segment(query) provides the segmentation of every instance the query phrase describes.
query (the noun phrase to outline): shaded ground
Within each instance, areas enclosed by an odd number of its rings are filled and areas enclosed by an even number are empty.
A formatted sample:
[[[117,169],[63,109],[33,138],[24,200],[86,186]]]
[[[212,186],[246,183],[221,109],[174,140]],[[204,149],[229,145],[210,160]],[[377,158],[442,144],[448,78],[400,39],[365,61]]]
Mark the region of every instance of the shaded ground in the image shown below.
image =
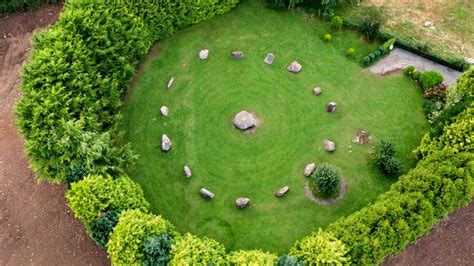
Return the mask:
[[[407,66],[412,65],[417,69],[421,71],[434,70],[438,71],[443,75],[444,79],[443,83],[450,85],[454,84],[457,79],[462,73],[439,64],[400,48],[396,48],[387,56],[383,58],[373,66],[369,67],[369,71],[378,74],[384,74],[392,72],[397,70],[406,68]]]
[[[105,254],[87,235],[81,222],[75,219],[66,203],[64,186],[45,183],[37,184],[34,175],[28,168],[28,164],[23,151],[23,142],[18,134],[18,130],[14,125],[14,116],[12,112],[14,102],[19,96],[17,85],[19,79],[18,75],[22,62],[26,59],[33,30],[53,23],[61,10],[61,6],[47,6],[32,12],[17,14],[8,17],[0,18],[0,168],[0,265],[107,265],[108,261]]]

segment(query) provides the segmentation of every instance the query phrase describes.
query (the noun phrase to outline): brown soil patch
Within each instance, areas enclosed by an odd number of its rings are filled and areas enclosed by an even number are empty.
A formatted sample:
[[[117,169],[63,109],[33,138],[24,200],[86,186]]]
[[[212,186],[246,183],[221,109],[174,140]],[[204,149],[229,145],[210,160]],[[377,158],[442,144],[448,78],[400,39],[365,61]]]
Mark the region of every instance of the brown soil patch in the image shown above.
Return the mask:
[[[46,183],[38,184],[33,173],[28,168],[28,162],[23,150],[23,142],[15,125],[15,118],[13,112],[13,106],[20,94],[18,90],[19,74],[22,62],[27,59],[32,33],[35,29],[44,27],[54,22],[61,10],[62,6],[46,6],[35,11],[11,15],[0,19],[0,173],[0,265],[105,265],[109,264],[105,253],[87,236],[82,223],[74,218],[64,197],[65,189],[63,185],[50,184]]]

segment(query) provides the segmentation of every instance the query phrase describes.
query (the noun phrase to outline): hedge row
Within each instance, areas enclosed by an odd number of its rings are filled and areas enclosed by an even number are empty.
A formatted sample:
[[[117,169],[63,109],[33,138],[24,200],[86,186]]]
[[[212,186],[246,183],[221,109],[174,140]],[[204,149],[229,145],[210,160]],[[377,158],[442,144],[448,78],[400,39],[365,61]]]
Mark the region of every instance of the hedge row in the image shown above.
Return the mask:
[[[472,70],[462,77],[451,96],[452,108],[461,110],[449,114],[456,114],[456,118],[446,118],[440,133],[430,139],[423,151],[423,160],[373,204],[331,225],[327,231],[319,231],[297,242],[286,256],[281,257],[257,250],[232,252],[227,254],[223,245],[211,239],[197,237],[190,234],[179,235],[168,221],[150,213],[141,188],[122,173],[134,158],[128,145],[120,146],[120,133],[117,128],[120,118],[119,110],[122,98],[136,66],[154,42],[170,35],[186,26],[228,11],[237,4],[238,0],[187,1],[156,3],[132,3],[126,0],[115,5],[103,1],[83,0],[71,0],[66,5],[58,23],[35,35],[31,61],[25,66],[22,77],[23,96],[17,106],[18,121],[33,168],[41,179],[59,182],[74,181],[66,195],[75,216],[84,221],[88,231],[99,244],[106,248],[113,264],[140,264],[151,265],[166,261],[172,265],[195,264],[276,264],[280,265],[323,264],[374,263],[382,261],[384,257],[401,249],[431,228],[434,222],[470,200],[473,192],[472,169],[472,141],[463,134],[472,132],[472,105],[463,105],[472,93]],[[447,149],[455,143],[459,149]]]
[[[363,64],[364,66],[368,66],[369,64],[377,62],[381,57],[390,53],[393,48],[394,43],[395,45],[396,40],[397,39],[393,38],[387,41],[376,50],[370,53],[365,57],[363,59]]]

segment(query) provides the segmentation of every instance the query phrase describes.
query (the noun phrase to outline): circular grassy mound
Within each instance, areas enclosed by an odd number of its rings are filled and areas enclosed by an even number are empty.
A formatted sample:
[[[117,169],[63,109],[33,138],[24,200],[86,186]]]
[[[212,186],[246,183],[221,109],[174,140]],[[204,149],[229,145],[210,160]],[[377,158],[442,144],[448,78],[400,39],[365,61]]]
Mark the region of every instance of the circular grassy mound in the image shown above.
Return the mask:
[[[365,43],[358,34],[349,31],[333,34],[332,42],[326,43],[321,38],[330,28],[329,24],[311,20],[302,13],[279,12],[267,9],[259,3],[245,2],[232,12],[182,31],[157,45],[143,64],[123,110],[126,138],[140,157],[130,174],[142,187],[153,211],[166,217],[182,232],[189,231],[198,235],[206,235],[224,243],[230,250],[258,248],[283,253],[296,241],[309,233],[359,209],[371,202],[395,180],[384,177],[370,163],[371,145],[359,145],[351,142],[361,128],[371,133],[374,139],[391,139],[397,146],[406,170],[414,164],[409,154],[418,144],[427,125],[423,115],[421,94],[409,80],[399,75],[383,77],[375,76],[363,70],[358,63],[359,59],[379,45]],[[348,190],[343,200],[333,206],[319,206],[305,196],[304,166],[311,162],[327,162],[339,167],[348,184]],[[240,110],[247,110],[257,115],[260,121],[259,127],[253,134],[246,134],[234,128],[232,120]],[[173,147],[169,153],[160,152],[161,134],[167,134],[173,142]],[[252,203],[249,209],[237,210],[233,201],[240,196],[249,197]],[[303,71],[296,75],[288,72],[285,66],[297,59],[303,65]],[[216,198],[210,202],[198,194],[202,186],[216,193]],[[324,151],[322,143],[326,138],[336,142],[336,151],[330,154]],[[286,185],[290,186],[290,192],[281,199],[273,196],[277,190]],[[273,66],[264,64],[263,60],[268,51],[276,55]],[[325,107],[330,100],[339,103],[335,113],[327,113]],[[182,174],[184,164],[190,166],[193,172],[192,179],[186,179]],[[240,60],[233,59],[230,54],[234,50],[244,50],[245,58]],[[208,60],[199,60],[197,54],[202,49],[210,49]],[[346,58],[345,53],[350,46],[357,50],[356,58]],[[160,111],[161,105],[167,105],[170,109],[169,117],[162,117]],[[318,85],[324,91],[316,97],[311,90]],[[165,86],[173,75],[176,81],[169,91]]]

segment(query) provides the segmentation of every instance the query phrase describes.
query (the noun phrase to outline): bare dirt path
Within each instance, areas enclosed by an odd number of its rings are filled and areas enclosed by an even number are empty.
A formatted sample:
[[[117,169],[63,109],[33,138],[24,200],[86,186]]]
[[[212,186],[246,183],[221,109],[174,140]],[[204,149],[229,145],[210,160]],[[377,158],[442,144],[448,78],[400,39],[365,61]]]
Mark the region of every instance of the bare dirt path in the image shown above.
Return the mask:
[[[37,184],[34,175],[28,168],[28,164],[23,151],[23,143],[14,124],[13,106],[15,101],[20,96],[17,88],[21,64],[27,57],[33,30],[47,26],[55,21],[62,6],[47,6],[31,12],[21,13],[8,17],[0,18],[0,194],[0,265],[109,265],[106,255],[87,235],[81,222],[73,217],[64,197],[65,186],[45,183]]]

